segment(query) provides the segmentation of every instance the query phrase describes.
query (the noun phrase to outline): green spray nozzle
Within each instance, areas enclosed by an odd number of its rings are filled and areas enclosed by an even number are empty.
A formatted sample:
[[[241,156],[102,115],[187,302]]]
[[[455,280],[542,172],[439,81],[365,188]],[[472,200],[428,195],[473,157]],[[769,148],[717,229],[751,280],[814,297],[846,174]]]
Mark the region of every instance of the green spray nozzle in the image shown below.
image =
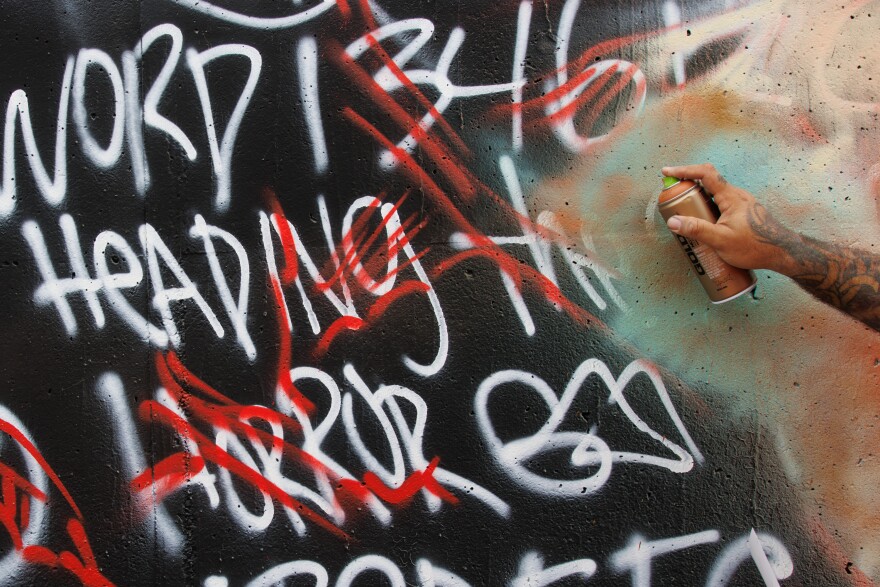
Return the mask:
[[[663,176],[662,182],[663,184],[663,189],[667,189],[675,185],[681,181],[679,178],[668,176]]]

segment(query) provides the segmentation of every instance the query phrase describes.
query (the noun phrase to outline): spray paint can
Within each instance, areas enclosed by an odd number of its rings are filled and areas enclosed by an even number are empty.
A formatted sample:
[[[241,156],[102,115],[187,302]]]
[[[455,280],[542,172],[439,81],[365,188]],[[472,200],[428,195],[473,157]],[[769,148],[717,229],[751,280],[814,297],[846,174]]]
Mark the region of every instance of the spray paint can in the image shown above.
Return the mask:
[[[754,289],[758,280],[753,272],[734,267],[723,261],[713,249],[695,240],[673,233],[691,264],[701,284],[708,294],[712,303],[719,304],[733,299]],[[716,205],[704,191],[701,185],[693,181],[669,177],[663,177],[663,189],[658,199],[660,215],[666,220],[676,215],[693,217],[715,223],[720,215]]]

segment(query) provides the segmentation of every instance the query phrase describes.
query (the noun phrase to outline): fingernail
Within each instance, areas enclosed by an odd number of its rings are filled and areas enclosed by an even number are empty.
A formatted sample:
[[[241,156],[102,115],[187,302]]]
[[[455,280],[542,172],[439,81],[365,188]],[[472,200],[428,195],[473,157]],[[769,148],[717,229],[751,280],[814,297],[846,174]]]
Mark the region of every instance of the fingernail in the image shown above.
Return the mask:
[[[677,232],[681,228],[682,224],[681,220],[676,216],[674,216],[668,220],[667,223],[668,228],[674,232]]]

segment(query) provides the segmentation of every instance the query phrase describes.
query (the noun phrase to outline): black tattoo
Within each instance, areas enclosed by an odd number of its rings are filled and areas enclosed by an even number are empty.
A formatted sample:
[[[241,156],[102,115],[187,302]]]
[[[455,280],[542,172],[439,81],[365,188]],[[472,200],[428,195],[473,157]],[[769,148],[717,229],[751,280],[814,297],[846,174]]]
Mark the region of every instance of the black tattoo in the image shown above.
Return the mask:
[[[748,209],[749,224],[761,241],[779,248],[793,260],[793,270],[788,273],[800,286],[821,301],[840,309],[875,330],[880,331],[880,256],[856,249],[852,249],[802,236],[786,228],[774,219],[763,206],[755,202]]]

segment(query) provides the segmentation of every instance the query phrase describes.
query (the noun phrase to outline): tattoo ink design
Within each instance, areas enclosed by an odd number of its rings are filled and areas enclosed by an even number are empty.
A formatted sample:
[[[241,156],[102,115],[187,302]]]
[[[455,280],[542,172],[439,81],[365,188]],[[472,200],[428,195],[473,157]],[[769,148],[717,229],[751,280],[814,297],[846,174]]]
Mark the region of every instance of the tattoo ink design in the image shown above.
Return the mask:
[[[749,224],[761,242],[778,247],[794,261],[793,269],[786,273],[804,289],[818,299],[843,311],[875,330],[880,331],[880,257],[861,250],[851,249],[801,236],[787,229],[773,218],[762,205],[755,202],[748,209]]]

